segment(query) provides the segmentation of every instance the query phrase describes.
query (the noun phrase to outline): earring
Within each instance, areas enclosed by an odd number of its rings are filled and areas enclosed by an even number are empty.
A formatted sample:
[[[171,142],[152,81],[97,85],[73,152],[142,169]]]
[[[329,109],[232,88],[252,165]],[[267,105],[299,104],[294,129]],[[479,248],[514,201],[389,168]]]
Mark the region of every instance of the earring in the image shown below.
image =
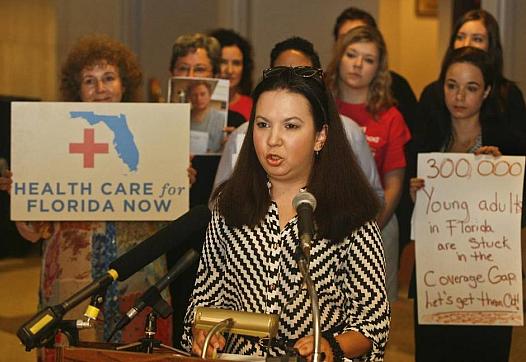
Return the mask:
[[[319,149],[315,150],[315,154],[317,158],[319,155],[319,154],[323,148],[324,144],[322,144]]]

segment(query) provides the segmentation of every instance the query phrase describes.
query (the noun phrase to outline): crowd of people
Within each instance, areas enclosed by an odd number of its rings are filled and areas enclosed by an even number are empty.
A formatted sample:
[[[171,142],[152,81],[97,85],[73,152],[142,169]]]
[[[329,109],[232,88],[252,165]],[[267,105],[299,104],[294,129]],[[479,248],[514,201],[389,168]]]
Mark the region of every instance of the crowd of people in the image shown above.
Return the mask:
[[[253,89],[253,48],[249,41],[236,32],[225,29],[179,36],[174,43],[169,69],[171,76],[229,79],[228,128],[215,108],[210,107],[211,87],[206,80],[191,83],[186,93],[191,101],[191,129],[209,133],[208,151],[222,152],[209,204],[212,214],[198,267],[186,274],[173,295],[174,317],[159,320],[157,339],[201,356],[206,332],[192,327],[196,307],[203,306],[280,315],[277,337],[266,345],[254,337],[214,335],[206,353],[212,357],[217,350],[238,354],[280,356],[292,350],[309,360],[314,355],[310,301],[294,256],[299,241],[298,218],[291,199],[304,190],[313,194],[318,202],[314,214],[316,231],[310,257],[310,270],[320,301],[321,350],[328,361],[357,360],[382,361],[389,334],[390,304],[397,300],[400,246],[409,241],[410,209],[425,181],[416,177],[416,155],[420,152],[447,152],[498,155],[526,155],[526,106],[520,89],[503,75],[503,54],[498,25],[493,16],[484,10],[471,10],[456,22],[437,80],[426,87],[418,100],[406,79],[389,69],[387,46],[373,16],[352,6],[338,16],[333,30],[334,48],[332,60],[324,67],[311,41],[293,36],[274,45],[268,66]],[[111,261],[166,225],[161,222],[16,222],[20,235],[31,241],[44,240],[40,296],[41,307],[58,303],[104,273]],[[105,36],[85,36],[71,49],[61,72],[61,100],[85,102],[138,102],[142,74],[136,57],[122,44]],[[415,302],[415,353],[417,361],[508,361],[512,327],[420,325]],[[103,307],[104,321],[96,330],[95,340],[106,340],[118,317],[130,309],[138,295],[167,272],[166,258],[160,258],[127,282],[109,286]],[[141,339],[143,318],[137,318],[113,339],[124,344]],[[16,176],[7,171],[0,178],[0,189],[9,191]],[[188,168],[189,185],[201,176],[191,164]],[[41,352],[45,361],[54,358],[52,349]],[[413,283],[409,296],[418,297]]]

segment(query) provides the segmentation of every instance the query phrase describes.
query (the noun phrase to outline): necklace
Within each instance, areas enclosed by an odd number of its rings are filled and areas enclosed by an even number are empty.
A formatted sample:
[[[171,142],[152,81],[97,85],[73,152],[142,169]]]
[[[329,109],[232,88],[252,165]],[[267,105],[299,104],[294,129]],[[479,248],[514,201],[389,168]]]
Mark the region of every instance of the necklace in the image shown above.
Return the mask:
[[[450,136],[445,148],[446,152],[459,153],[473,153],[477,149],[482,146],[482,138],[480,133],[473,138],[466,140],[468,141],[461,142],[455,139],[453,135]]]

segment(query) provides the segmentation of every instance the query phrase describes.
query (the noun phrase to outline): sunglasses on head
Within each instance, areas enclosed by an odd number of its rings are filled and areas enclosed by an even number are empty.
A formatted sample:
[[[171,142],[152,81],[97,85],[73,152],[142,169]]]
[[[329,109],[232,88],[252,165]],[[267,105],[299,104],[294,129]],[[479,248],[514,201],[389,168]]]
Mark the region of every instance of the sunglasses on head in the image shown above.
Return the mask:
[[[314,78],[322,82],[323,74],[323,70],[318,68],[307,66],[299,66],[295,67],[283,66],[277,66],[275,67],[268,68],[263,71],[263,80],[272,77],[281,76],[283,73],[288,72],[297,76],[305,78]]]

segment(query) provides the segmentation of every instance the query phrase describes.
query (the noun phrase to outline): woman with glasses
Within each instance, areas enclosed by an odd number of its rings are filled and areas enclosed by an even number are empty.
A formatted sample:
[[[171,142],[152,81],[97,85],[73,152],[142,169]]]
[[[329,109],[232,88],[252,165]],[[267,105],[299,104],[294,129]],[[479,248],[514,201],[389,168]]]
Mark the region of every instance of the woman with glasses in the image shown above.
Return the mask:
[[[221,47],[216,38],[199,33],[185,34],[178,37],[175,42],[172,49],[172,56],[170,62],[170,71],[172,76],[200,77],[207,78],[211,78],[219,74],[219,65],[221,54]]]
[[[336,101],[339,112],[357,122],[364,130],[378,169],[384,190],[385,203],[377,218],[383,237],[386,259],[387,290],[390,302],[397,300],[398,246],[398,225],[394,212],[399,202],[402,191],[406,161],[403,147],[410,139],[410,133],[402,116],[395,106],[395,101],[391,93],[391,78],[387,64],[387,49],[381,33],[375,28],[367,26],[360,26],[349,31],[337,42],[334,56],[327,70],[327,84],[336,96]]]
[[[109,264],[119,256],[161,229],[166,223],[162,222],[84,221],[61,221],[59,222],[18,222],[17,226],[21,234],[27,239],[35,242],[43,238],[43,254],[39,296],[40,296],[40,308],[59,304],[90,283],[105,274],[109,268]],[[130,102],[139,100],[142,73],[135,55],[124,45],[104,35],[95,35],[82,38],[71,49],[62,68],[60,88],[63,100],[71,102]],[[166,274],[166,263],[164,258],[160,258],[125,281],[108,287],[100,317],[102,321],[95,324],[96,336],[88,334],[94,330],[81,331],[80,337],[81,341],[94,340],[102,342],[106,340],[122,313],[130,309],[138,298],[152,284]],[[144,320],[150,308],[146,309],[126,327],[115,335],[113,342],[134,343],[144,336]],[[156,338],[171,346],[172,331],[171,318],[163,319],[158,318]],[[86,301],[66,314],[65,319],[78,319],[84,314],[87,305]],[[55,361],[55,349],[45,349],[42,359],[48,361]],[[63,338],[59,335],[57,342],[62,344]],[[169,301],[168,293],[164,292],[163,297]],[[11,188],[9,184],[1,189],[7,190]]]
[[[172,76],[198,78],[215,78],[220,72],[221,47],[218,41],[214,37],[201,33],[191,33],[178,36],[172,48],[169,70]],[[180,338],[182,331],[182,324],[193,284],[195,268],[187,272],[183,278],[178,278],[171,283],[169,287],[174,307],[173,317],[174,333],[174,345],[179,348]],[[196,164],[192,164],[193,156],[191,155],[190,164],[187,169],[190,185],[199,184],[198,180],[203,179],[206,185],[206,173]],[[201,204],[203,199],[207,200],[209,195],[204,193],[202,188],[190,187],[190,207]],[[216,127],[219,123],[217,113],[212,119],[196,126],[207,132],[209,125],[213,134],[208,140],[217,139]],[[174,250],[167,252],[168,267],[170,270],[181,255],[180,250]],[[215,148],[216,141],[212,141],[211,147]],[[222,141],[223,129],[221,129],[220,143]],[[196,111],[205,115],[207,112]],[[224,127],[224,117],[221,125]],[[190,126],[197,125],[191,122]]]
[[[321,350],[329,361],[342,361],[344,357],[359,360],[382,360],[389,329],[389,308],[385,291],[383,252],[379,230],[375,221],[379,208],[379,202],[360,169],[348,143],[333,99],[323,83],[321,70],[309,67],[275,67],[265,71],[262,81],[255,88],[253,96],[255,106],[233,175],[217,189],[213,196],[213,217],[209,226],[190,307],[187,312],[183,342],[184,347],[200,355],[205,337],[205,331],[191,328],[195,308],[199,306],[216,307],[258,313],[273,313],[279,316],[279,332],[267,350],[267,343],[248,336],[232,335],[226,339],[217,335],[212,338],[207,355],[211,356],[215,349],[237,354],[279,356],[294,348],[304,357],[312,358],[313,348],[311,305],[294,255],[299,244],[296,212],[292,204],[293,197],[305,190],[313,194],[317,201],[314,217],[316,231],[310,255],[310,269],[320,302],[322,339]]]
[[[249,120],[252,107],[252,98],[249,96],[252,89],[252,72],[253,68],[252,47],[248,40],[247,40],[232,30],[222,29],[216,29],[209,34],[220,42],[221,46],[220,77],[230,81],[229,87],[229,110],[241,114],[247,122]]]

